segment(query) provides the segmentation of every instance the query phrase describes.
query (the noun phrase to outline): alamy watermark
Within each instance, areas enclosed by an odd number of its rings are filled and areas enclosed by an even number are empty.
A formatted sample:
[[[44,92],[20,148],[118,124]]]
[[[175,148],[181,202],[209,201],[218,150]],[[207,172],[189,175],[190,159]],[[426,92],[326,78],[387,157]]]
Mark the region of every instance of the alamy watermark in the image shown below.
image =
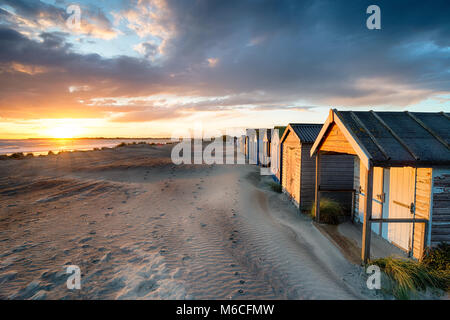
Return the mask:
[[[172,162],[177,165],[184,164],[258,164],[262,166],[262,174],[270,174],[270,170],[271,158],[269,153],[270,147],[271,130],[263,129],[253,129],[231,128],[224,131],[216,130],[203,130],[202,123],[195,123],[193,130],[181,129],[172,133],[171,142],[178,142],[173,148],[171,154]]]
[[[366,13],[371,15],[366,19],[366,25],[369,30],[375,30],[373,29],[380,30],[381,28],[381,10],[379,6],[377,5],[371,5],[367,8]]]
[[[66,27],[69,29],[79,29],[81,25],[81,9],[79,5],[73,4],[69,6],[68,6],[66,10],[66,13],[70,15],[67,19],[66,22]]]
[[[377,290],[381,289],[381,271],[378,265],[369,265],[366,270],[366,274],[370,275],[369,276],[366,282],[367,288],[371,290]]]
[[[68,265],[66,269],[66,273],[71,275],[67,279],[66,283],[67,289],[71,290],[75,289],[80,290],[81,288],[81,272],[80,268],[76,265]]]

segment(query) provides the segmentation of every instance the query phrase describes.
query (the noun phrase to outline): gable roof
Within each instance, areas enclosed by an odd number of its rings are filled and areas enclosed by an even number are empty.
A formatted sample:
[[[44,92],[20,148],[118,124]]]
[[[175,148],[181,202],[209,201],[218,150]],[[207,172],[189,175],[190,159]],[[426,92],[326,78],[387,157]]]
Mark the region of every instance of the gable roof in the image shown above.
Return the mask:
[[[313,143],[316,139],[322,127],[322,124],[308,124],[294,123],[290,123],[286,128],[282,137],[281,140],[283,142],[287,135],[290,131],[294,132],[299,139],[301,143]]]
[[[272,138],[273,129],[261,129],[259,130],[263,130],[263,141],[266,141],[270,143]]]
[[[415,166],[450,165],[450,117],[448,113],[400,112],[349,111],[339,111],[333,108],[311,150],[311,156],[316,153],[326,133],[333,123],[337,125],[354,149],[357,154],[367,167],[371,165],[383,166],[404,166],[408,165]]]

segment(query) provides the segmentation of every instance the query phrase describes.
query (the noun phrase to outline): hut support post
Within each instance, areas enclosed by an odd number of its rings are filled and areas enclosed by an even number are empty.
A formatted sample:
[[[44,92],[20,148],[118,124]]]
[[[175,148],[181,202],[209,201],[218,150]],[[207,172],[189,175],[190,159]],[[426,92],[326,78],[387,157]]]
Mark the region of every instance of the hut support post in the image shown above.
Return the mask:
[[[320,222],[320,173],[320,150],[319,150],[316,155],[315,164],[316,169],[315,182],[315,210],[316,222]]]
[[[373,168],[371,165],[367,172],[366,187],[365,185],[366,195],[366,199],[365,204],[363,225],[362,244],[362,259],[363,263],[367,263],[370,258],[371,227],[372,209],[373,187]]]

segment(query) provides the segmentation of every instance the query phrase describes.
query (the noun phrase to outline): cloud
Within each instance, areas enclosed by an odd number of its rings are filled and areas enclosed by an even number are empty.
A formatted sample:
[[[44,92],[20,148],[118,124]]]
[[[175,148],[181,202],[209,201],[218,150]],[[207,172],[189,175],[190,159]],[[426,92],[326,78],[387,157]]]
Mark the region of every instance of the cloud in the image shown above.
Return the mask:
[[[312,1],[279,0],[275,1],[162,1],[137,0],[106,9],[116,18],[112,26],[104,12],[88,4],[82,9],[89,14],[92,29],[85,27],[83,33],[110,40],[114,46],[128,46],[141,54],[138,58],[124,55],[106,58],[98,54],[79,53],[69,41],[70,35],[63,27],[67,15],[63,9],[40,2],[6,1],[11,10],[0,9],[0,117],[34,119],[44,117],[105,117],[117,122],[165,120],[182,117],[199,112],[228,112],[272,110],[310,110],[308,106],[342,105],[351,107],[384,106],[401,107],[422,102],[432,97],[450,95],[450,24],[447,14],[450,10],[449,1],[381,1],[382,30],[368,30],[365,25],[367,0],[349,6],[347,2],[326,0]],[[130,44],[130,31],[139,41]],[[443,107],[450,108],[448,100],[443,100]],[[49,26],[57,26],[57,32]]]
[[[146,58],[149,59],[153,60],[157,58],[161,53],[158,45],[155,44],[150,42],[144,42],[138,44],[134,46],[134,50],[136,51]]]
[[[113,28],[111,23],[102,11],[97,8],[91,11],[89,7],[80,7],[81,13],[80,25],[76,28],[68,28],[66,23],[71,14],[66,12],[66,8],[58,7],[39,1],[11,0],[3,0],[4,4],[13,10],[0,9],[0,16],[5,24],[32,38],[38,37],[40,33],[52,28],[58,28],[63,31],[67,32],[71,32],[96,38],[109,40],[117,37],[118,31]]]

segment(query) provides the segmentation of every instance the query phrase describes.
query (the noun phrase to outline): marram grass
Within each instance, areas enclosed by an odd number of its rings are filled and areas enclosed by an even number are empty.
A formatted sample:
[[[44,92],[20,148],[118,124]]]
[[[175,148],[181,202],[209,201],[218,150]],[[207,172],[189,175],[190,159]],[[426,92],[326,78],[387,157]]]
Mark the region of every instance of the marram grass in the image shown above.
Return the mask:
[[[339,203],[330,199],[324,198],[320,198],[320,222],[330,224],[335,224],[333,225],[339,224],[340,217],[344,216],[344,211]],[[312,205],[311,212],[311,217],[315,220],[315,204]]]
[[[449,271],[441,271],[432,269],[417,261],[390,257],[371,260],[369,264],[376,264],[385,273],[391,282],[391,293],[398,299],[409,299],[419,291],[426,291],[427,288],[434,288],[446,291],[449,287],[450,283]]]

